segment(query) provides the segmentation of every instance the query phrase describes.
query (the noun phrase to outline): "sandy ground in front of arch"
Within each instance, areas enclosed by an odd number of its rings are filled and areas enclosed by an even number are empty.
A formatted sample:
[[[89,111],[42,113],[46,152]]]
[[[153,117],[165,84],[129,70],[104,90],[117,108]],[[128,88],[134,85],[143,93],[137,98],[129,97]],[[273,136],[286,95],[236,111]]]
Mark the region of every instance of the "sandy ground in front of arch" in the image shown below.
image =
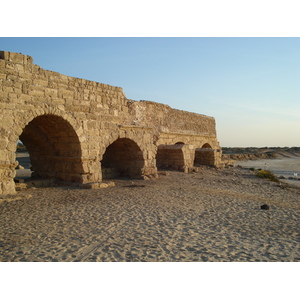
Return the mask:
[[[30,261],[47,262],[64,261],[109,262],[116,261],[120,262],[149,261],[162,262],[203,261],[216,262],[271,261],[296,262],[300,261],[300,189],[257,178],[250,170],[235,167],[221,170],[212,168],[202,167],[198,173],[186,174],[169,170],[166,177],[162,171],[158,179],[145,181],[135,180],[117,180],[114,187],[96,190],[86,190],[65,186],[22,190],[12,197],[4,197],[0,203],[0,261]],[[261,210],[261,204],[269,204],[270,210]]]

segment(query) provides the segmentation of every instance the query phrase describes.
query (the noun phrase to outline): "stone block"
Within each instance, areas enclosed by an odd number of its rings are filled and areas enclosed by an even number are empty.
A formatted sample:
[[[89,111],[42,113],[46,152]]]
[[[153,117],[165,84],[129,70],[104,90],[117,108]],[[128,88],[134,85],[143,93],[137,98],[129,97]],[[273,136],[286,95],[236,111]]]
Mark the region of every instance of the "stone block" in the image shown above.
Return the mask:
[[[23,64],[16,64],[15,68],[17,68],[15,69],[19,71],[17,72],[24,72],[25,68]]]
[[[15,188],[15,184],[13,180],[11,179],[6,181],[2,181],[1,189],[0,190],[0,194],[2,191],[2,194],[15,194],[16,192]]]
[[[15,63],[9,62],[11,61],[6,61],[5,64],[5,70],[6,72],[10,72],[10,70],[15,70],[16,68],[15,67]]]
[[[8,60],[9,56],[9,52],[5,51],[0,51],[0,60]]]
[[[49,86],[48,85],[48,80],[34,79],[33,81],[33,85],[37,85],[45,87]]]
[[[61,98],[52,98],[51,102],[52,102],[53,105],[64,105],[65,104],[65,100]],[[54,97],[54,92],[53,95]]]
[[[32,64],[33,62],[33,58],[31,56],[25,55],[24,55],[23,59],[24,57],[24,64]]]
[[[13,102],[14,102],[18,99],[17,95],[18,96],[17,94],[13,93],[9,93],[9,97],[8,95],[10,101]]]
[[[6,63],[5,60],[0,59],[0,70],[4,70],[2,71],[5,72],[5,67]]]
[[[24,59],[22,54],[21,53],[17,53],[9,52],[9,60],[14,62],[23,64],[24,63]]]
[[[28,93],[30,96],[41,97],[45,97],[45,92],[40,90],[31,89],[31,91],[30,89]]]
[[[5,150],[7,146],[8,142],[9,141],[5,138],[1,138],[0,136],[0,150]]]
[[[111,187],[115,186],[114,182],[91,182],[93,183],[89,183],[81,184],[80,187],[86,189],[99,189]]]
[[[61,91],[63,98],[74,98],[74,91],[70,90],[63,90]]]
[[[15,187],[16,191],[21,191],[25,189],[27,189],[27,184],[25,183],[20,182],[16,182]]]

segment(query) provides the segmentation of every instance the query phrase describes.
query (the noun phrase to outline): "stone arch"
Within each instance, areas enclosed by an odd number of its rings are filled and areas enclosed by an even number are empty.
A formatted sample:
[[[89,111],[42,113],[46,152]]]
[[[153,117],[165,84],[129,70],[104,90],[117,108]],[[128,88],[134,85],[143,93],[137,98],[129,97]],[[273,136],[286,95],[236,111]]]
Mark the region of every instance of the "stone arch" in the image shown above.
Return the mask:
[[[196,148],[195,152],[194,165],[201,165],[214,166],[215,164],[215,152],[212,148],[212,146],[208,143],[204,143],[201,148]]]
[[[138,144],[131,139],[127,138],[118,138],[107,147],[101,161],[102,179],[109,179],[121,177],[138,178],[138,179],[142,178],[144,171],[143,171],[145,163],[142,151]]]
[[[208,143],[206,143],[200,148],[205,149],[212,149],[212,146]]]
[[[180,141],[178,142],[176,142],[175,145],[181,145],[186,143]]]
[[[19,138],[26,147],[29,153],[33,172],[31,177],[38,178],[54,178],[62,180],[66,182],[76,182],[81,183],[82,179],[83,169],[81,157],[82,157],[81,146],[78,135],[70,122],[61,116],[50,114],[44,114],[38,115],[32,114],[29,119],[29,121],[24,121],[25,126],[23,127]]]
[[[80,140],[82,136],[82,127],[80,123],[71,114],[67,114],[65,111],[45,105],[45,107],[43,107],[37,108],[33,110],[29,110],[25,115],[19,113],[16,118],[18,119],[19,123],[14,123],[12,127],[12,130],[14,137],[13,143],[17,143],[19,137],[23,131],[23,130],[26,126],[28,124],[34,119],[40,116],[46,115],[50,115],[62,118],[64,120],[69,123],[69,124],[73,129],[77,135],[79,139]]]

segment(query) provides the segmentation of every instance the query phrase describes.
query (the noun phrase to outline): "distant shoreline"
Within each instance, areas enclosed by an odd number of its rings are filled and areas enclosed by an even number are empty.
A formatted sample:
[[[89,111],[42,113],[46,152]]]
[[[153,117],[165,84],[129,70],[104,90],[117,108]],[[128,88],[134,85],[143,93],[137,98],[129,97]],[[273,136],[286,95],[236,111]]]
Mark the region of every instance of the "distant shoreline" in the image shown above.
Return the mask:
[[[235,167],[240,166],[244,168],[248,168],[263,169],[268,170],[275,174],[278,178],[279,176],[285,177],[285,179],[281,178],[280,180],[293,186],[300,187],[300,157],[287,157],[289,158],[266,159],[253,160],[243,161],[235,161],[234,165]],[[294,179],[288,179],[292,177]],[[294,175],[297,174],[297,176]]]
[[[287,158],[300,157],[300,147],[265,147],[261,148],[251,147],[244,148],[236,147],[228,148],[230,147],[223,147],[222,150],[223,153],[222,158],[224,160],[235,160],[239,161],[250,160],[264,159],[268,159]]]

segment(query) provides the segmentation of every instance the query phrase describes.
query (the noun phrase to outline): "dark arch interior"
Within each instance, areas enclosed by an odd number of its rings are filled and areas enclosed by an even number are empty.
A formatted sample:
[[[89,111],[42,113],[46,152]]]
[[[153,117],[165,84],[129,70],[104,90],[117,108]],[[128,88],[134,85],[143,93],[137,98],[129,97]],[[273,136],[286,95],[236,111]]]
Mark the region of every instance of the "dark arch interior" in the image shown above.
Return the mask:
[[[103,179],[108,179],[124,177],[133,178],[140,178],[143,173],[144,162],[143,155],[142,151],[136,143],[129,139],[125,138],[120,138],[108,146],[104,154],[101,162],[102,176]]]
[[[19,138],[26,148],[30,156],[31,166],[32,172],[31,176],[34,178],[56,178],[68,182],[80,182],[83,171],[81,160],[81,149],[79,140],[76,133],[71,125],[67,121],[60,117],[52,115],[44,115],[37,117],[27,124]]]
[[[209,145],[211,144],[206,143],[201,147],[207,149],[211,149],[213,148]]]

